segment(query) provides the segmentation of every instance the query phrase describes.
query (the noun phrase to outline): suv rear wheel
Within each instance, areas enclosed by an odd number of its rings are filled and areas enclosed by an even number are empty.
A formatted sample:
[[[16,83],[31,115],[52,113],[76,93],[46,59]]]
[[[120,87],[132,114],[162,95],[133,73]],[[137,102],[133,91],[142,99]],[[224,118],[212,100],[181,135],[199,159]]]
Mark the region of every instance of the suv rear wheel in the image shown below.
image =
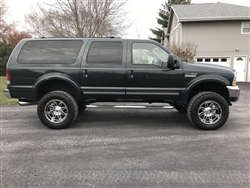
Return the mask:
[[[220,95],[216,93],[210,92],[201,92],[194,96],[190,101],[187,110],[187,114],[190,121],[196,126],[201,129],[206,130],[214,130],[219,128],[225,124],[229,115],[229,109],[227,101]]]
[[[76,101],[73,96],[66,92],[62,91],[52,91],[43,96],[39,103],[37,107],[37,113],[40,120],[44,125],[50,128],[55,129],[59,129],[66,128],[75,121],[76,118],[78,114],[78,106]]]

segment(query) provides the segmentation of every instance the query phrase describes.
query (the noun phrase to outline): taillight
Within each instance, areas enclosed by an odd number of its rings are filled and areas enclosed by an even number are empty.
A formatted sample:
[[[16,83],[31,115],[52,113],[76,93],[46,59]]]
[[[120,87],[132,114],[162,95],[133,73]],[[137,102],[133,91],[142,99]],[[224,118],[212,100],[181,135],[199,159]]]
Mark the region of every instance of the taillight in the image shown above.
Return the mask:
[[[6,77],[7,83],[9,86],[10,82],[10,71],[8,70],[6,70]]]

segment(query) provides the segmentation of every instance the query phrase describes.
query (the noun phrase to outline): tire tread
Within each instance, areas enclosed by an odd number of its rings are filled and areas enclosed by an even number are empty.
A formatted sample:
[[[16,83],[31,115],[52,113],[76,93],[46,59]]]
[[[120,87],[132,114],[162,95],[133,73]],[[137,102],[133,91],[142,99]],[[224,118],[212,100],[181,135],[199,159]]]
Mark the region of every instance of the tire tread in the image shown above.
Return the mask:
[[[194,122],[192,115],[193,111],[192,110],[193,106],[199,98],[203,97],[207,97],[209,95],[213,97],[215,97],[223,103],[224,107],[225,107],[226,100],[220,95],[216,93],[207,91],[205,92],[201,92],[195,95],[190,101],[187,108],[187,114],[188,118],[192,124],[196,126],[201,129],[206,130],[214,130],[220,128],[226,121],[228,119],[229,113],[229,109],[228,104],[226,107],[227,108],[223,110],[223,115],[226,116],[221,118],[224,118],[223,123],[219,124],[215,126],[210,127],[202,125],[201,123],[199,124]],[[224,110],[226,110],[228,113],[224,113]]]
[[[39,102],[38,106],[37,107],[37,113],[39,118],[44,125],[50,128],[55,129],[61,129],[66,128],[72,124],[75,120],[77,118],[78,112],[78,105],[74,97],[70,94],[64,91],[53,91],[49,93],[48,93],[42,97],[42,98]],[[70,105],[72,105],[74,109],[74,116],[73,118],[69,120],[69,122],[59,125],[54,126],[46,120],[43,114],[44,114],[43,109],[44,104],[49,98],[56,97],[63,98],[64,100],[68,100],[69,103],[70,101]]]

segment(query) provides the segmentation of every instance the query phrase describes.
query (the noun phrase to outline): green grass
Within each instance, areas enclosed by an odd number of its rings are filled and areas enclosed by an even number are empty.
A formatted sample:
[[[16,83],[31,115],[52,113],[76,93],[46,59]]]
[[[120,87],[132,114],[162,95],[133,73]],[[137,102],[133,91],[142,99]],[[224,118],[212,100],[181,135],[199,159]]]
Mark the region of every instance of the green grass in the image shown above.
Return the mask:
[[[6,77],[4,76],[0,76],[0,106],[13,105],[17,105],[17,101],[19,100],[15,99],[10,99],[6,97],[5,96],[3,93],[3,89],[6,89],[7,87]]]

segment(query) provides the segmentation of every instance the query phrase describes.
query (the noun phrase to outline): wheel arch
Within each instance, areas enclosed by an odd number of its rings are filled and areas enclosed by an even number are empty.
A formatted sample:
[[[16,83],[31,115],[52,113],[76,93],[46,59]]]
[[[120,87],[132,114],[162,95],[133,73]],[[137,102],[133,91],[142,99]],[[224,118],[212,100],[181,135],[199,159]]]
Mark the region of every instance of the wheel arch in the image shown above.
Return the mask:
[[[226,84],[220,81],[214,80],[213,81],[209,81],[201,82],[197,84],[190,88],[188,97],[188,101],[195,95],[200,92],[208,91],[216,93],[222,96],[227,100],[229,95],[228,91],[226,87]]]
[[[77,101],[79,101],[83,98],[82,97],[78,84],[74,81],[69,76],[61,75],[55,74],[57,75],[50,75],[44,76],[37,81],[34,86],[34,93],[36,93],[36,97],[38,101],[39,100],[47,93],[51,91],[59,90],[67,92],[73,96]]]
[[[229,94],[227,89],[226,86],[230,84],[229,83],[228,80],[224,79],[204,79],[202,80],[198,80],[195,82],[190,83],[190,84],[187,88],[180,96],[179,103],[177,104],[183,105],[187,105],[193,96],[200,92],[208,91],[216,93],[222,96],[227,102],[228,100]]]

